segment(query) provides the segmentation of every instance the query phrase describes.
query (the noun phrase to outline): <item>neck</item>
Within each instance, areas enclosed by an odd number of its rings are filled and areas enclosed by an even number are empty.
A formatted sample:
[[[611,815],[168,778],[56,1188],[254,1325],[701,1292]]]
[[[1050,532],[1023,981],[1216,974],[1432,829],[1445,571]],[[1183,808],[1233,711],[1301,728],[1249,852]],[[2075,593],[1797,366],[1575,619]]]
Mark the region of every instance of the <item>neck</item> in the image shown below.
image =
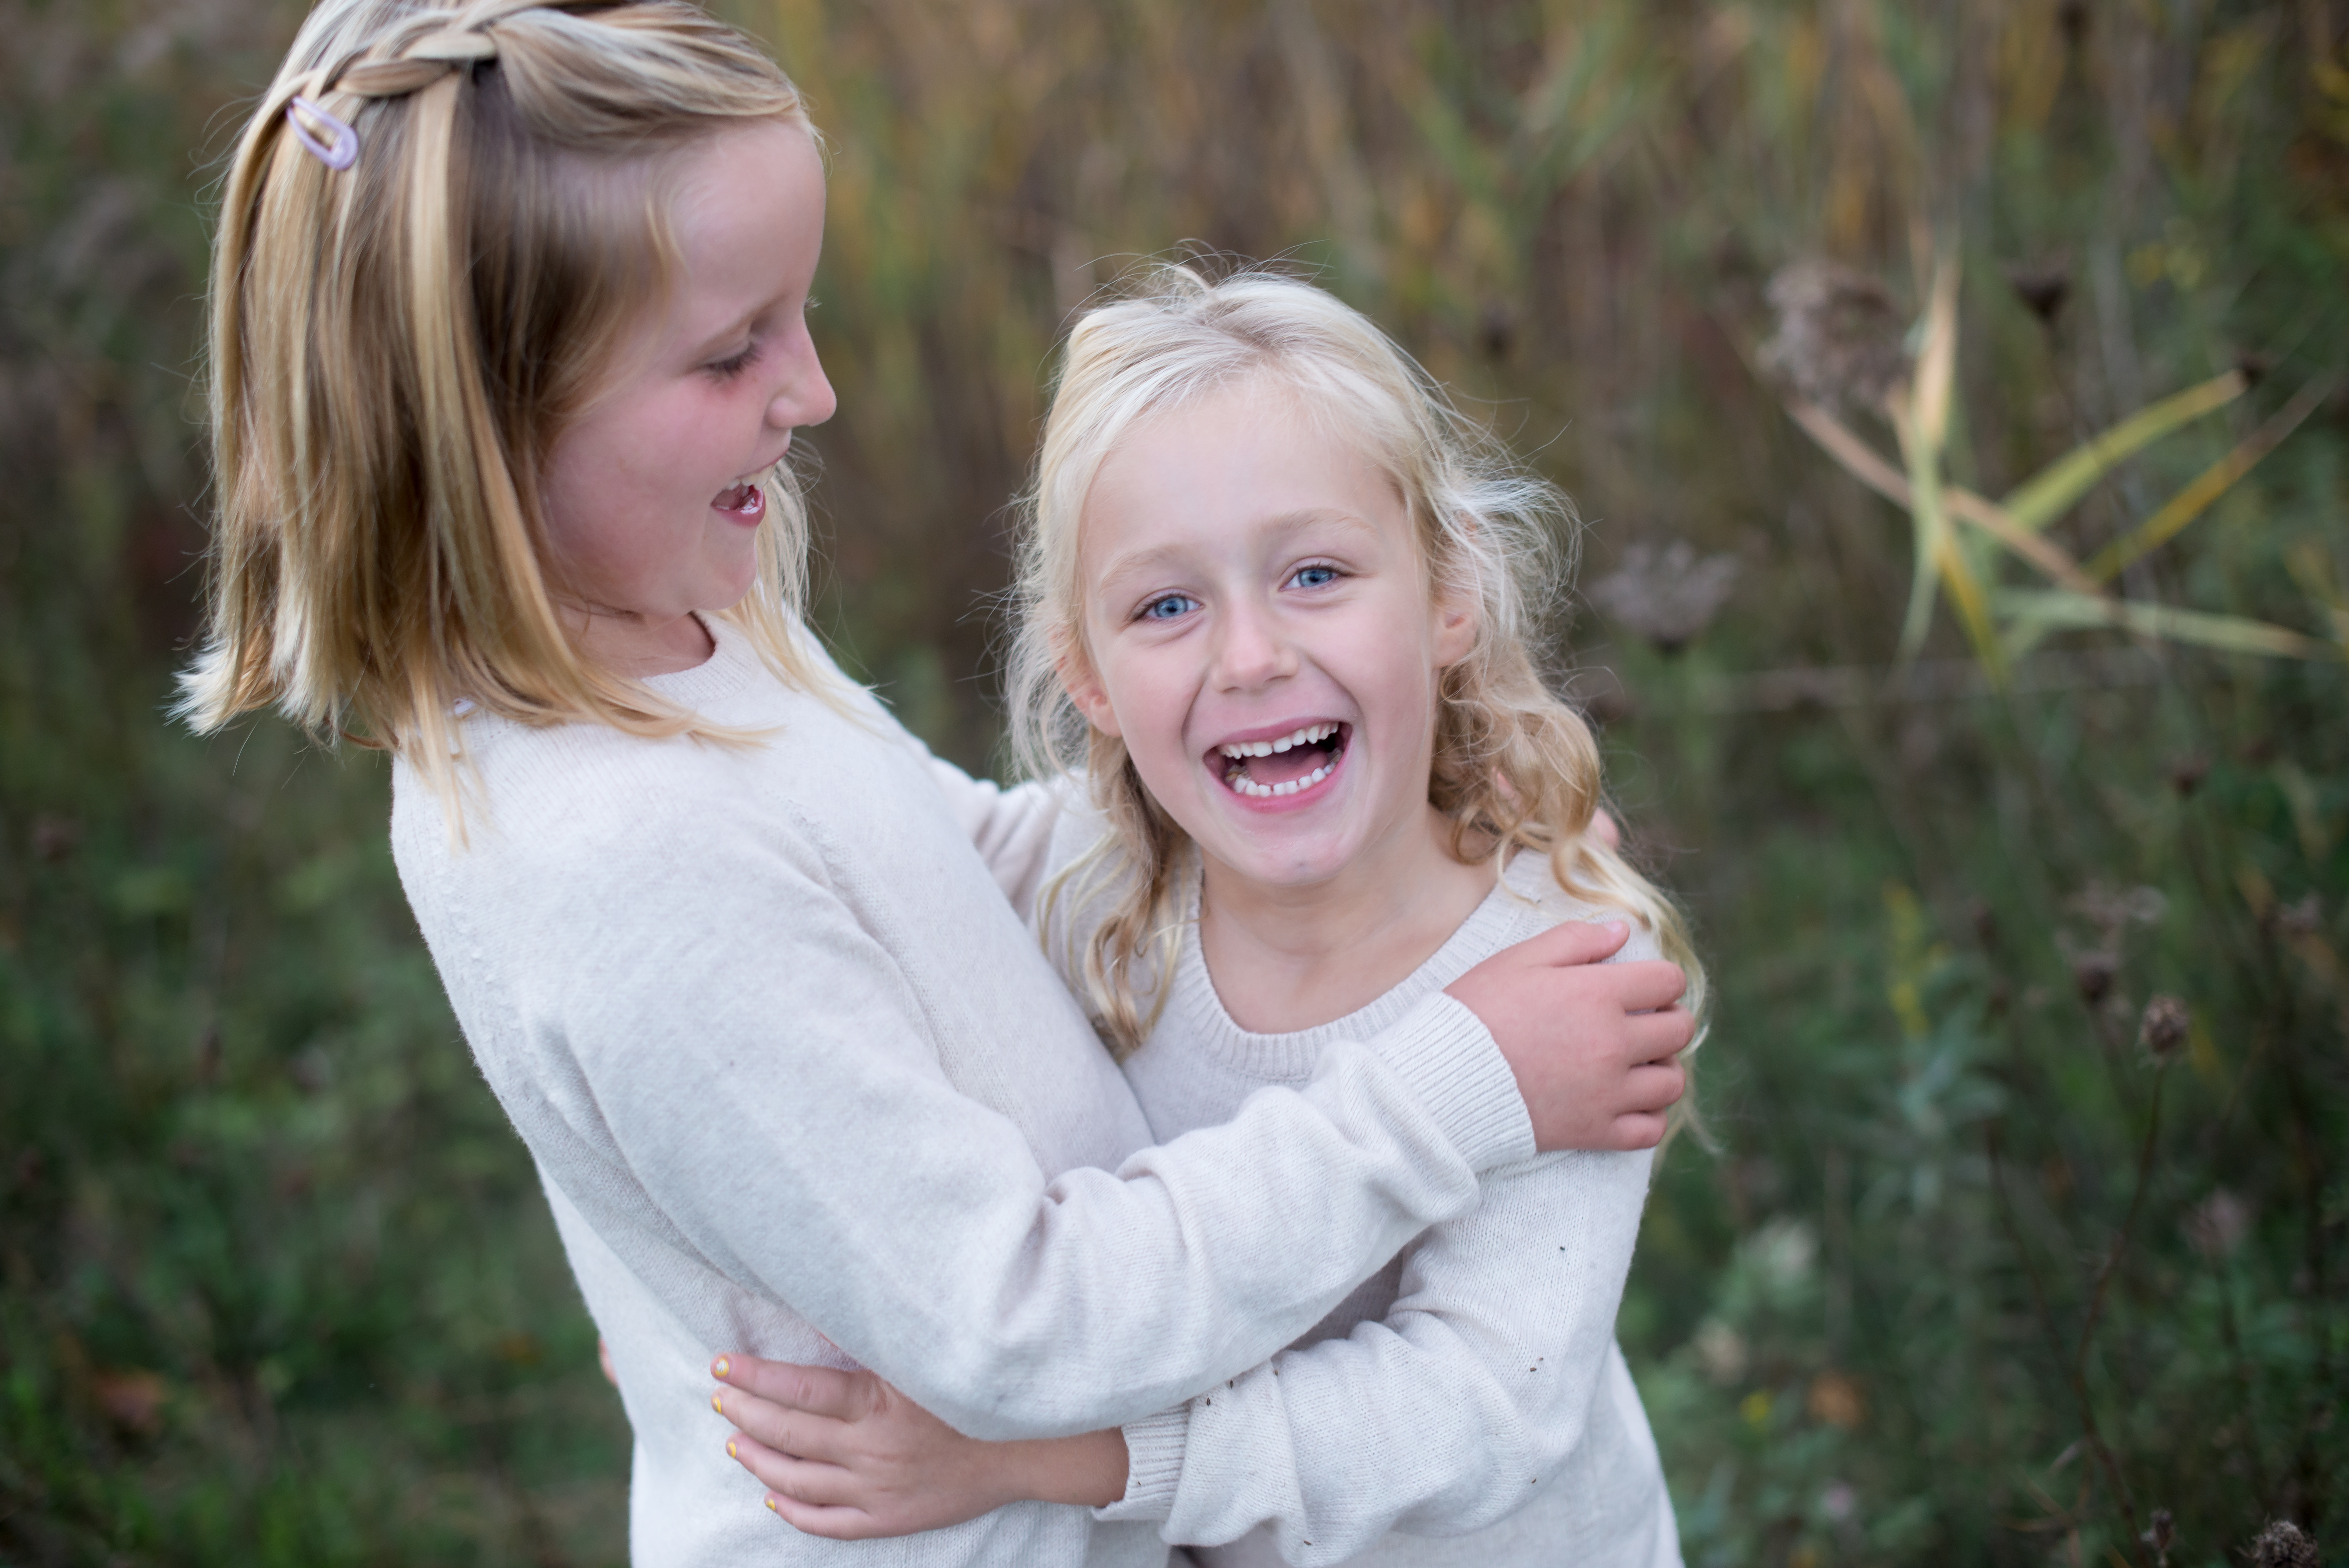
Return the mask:
[[[631,679],[681,672],[705,663],[716,650],[713,636],[698,618],[691,614],[658,620],[627,612],[565,608],[564,616],[583,657],[616,676]]]
[[[1256,1033],[1288,1032],[1327,1023],[1365,1006],[1409,976],[1443,944],[1492,890],[1498,875],[1498,859],[1477,865],[1462,865],[1447,851],[1450,823],[1430,805],[1422,815],[1351,858],[1340,872],[1322,882],[1279,886],[1251,881],[1210,856],[1204,864],[1200,931],[1201,947],[1219,997],[1236,1022]]]

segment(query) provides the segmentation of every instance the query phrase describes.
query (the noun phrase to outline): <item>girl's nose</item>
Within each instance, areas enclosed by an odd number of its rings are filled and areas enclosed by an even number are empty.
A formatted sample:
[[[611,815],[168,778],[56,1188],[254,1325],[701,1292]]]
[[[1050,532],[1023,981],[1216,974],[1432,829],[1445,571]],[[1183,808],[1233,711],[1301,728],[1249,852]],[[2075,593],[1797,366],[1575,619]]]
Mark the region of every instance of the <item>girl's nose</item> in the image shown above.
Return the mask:
[[[820,425],[829,419],[836,409],[836,397],[812,344],[802,333],[798,352],[789,356],[782,379],[768,407],[768,423],[779,428],[795,428]]]
[[[1217,689],[1241,691],[1257,689],[1296,673],[1297,660],[1293,649],[1274,620],[1255,604],[1242,600],[1219,617],[1214,676]]]

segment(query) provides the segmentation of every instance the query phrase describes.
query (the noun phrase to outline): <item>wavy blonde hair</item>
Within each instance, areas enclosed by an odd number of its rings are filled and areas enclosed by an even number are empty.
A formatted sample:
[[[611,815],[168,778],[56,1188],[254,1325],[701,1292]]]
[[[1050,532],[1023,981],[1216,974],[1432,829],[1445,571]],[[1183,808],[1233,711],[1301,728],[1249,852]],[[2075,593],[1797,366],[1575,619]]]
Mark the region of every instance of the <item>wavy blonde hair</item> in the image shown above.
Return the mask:
[[[1381,466],[1402,495],[1433,594],[1477,609],[1474,648],[1442,675],[1429,799],[1451,821],[1450,851],[1464,863],[1480,863],[1517,846],[1547,854],[1558,885],[1570,895],[1621,910],[1647,927],[1690,979],[1684,1005],[1702,1017],[1706,981],[1677,909],[1647,878],[1585,830],[1600,799],[1600,754],[1585,719],[1547,688],[1534,654],[1539,622],[1561,589],[1574,519],[1568,500],[1457,409],[1441,387],[1362,315],[1316,286],[1257,269],[1212,282],[1189,265],[1160,264],[1143,273],[1125,297],[1084,315],[1067,342],[1030,491],[1022,502],[1009,682],[1014,742],[1027,769],[1040,776],[1081,772],[1112,830],[1095,853],[1069,867],[1045,892],[1043,927],[1067,947],[1053,956],[1081,982],[1102,1029],[1121,1058],[1141,1045],[1162,1010],[1180,917],[1176,871],[1188,839],[1146,789],[1122,741],[1089,725],[1068,695],[1062,669],[1085,662],[1080,534],[1085,501],[1104,459],[1136,425],[1258,377],[1279,385],[1312,419]],[[1088,906],[1087,930],[1052,917],[1073,903]]]
[[[750,39],[681,0],[540,5],[536,0],[329,0],[311,15],[236,147],[223,185],[212,283],[209,384],[217,500],[204,642],[182,680],[181,712],[201,730],[271,703],[313,732],[394,748],[430,781],[459,823],[462,701],[533,726],[588,719],[647,738],[688,733],[744,743],[582,656],[559,617],[544,557],[541,471],[560,434],[597,392],[646,298],[659,298],[677,264],[665,180],[681,156],[727,127],[776,119],[812,131],[798,90]],[[794,633],[803,593],[805,510],[788,469],[770,474],[758,584],[728,614],[783,678],[822,689]],[[287,115],[297,95],[356,129],[357,162],[336,170],[299,144]]]

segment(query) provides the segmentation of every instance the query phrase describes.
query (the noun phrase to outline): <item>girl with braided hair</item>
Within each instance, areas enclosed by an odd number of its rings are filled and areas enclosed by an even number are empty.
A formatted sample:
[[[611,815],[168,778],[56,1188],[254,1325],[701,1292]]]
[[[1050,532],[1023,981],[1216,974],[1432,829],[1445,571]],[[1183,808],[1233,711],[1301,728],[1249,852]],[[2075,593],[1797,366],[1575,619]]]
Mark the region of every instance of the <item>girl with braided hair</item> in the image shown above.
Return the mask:
[[[803,321],[823,222],[822,157],[800,93],[755,45],[683,1],[329,0],[311,16],[240,141],[224,189],[212,284],[211,388],[217,493],[206,639],[185,679],[184,711],[206,730],[260,706],[393,754],[392,846],[409,900],[481,1071],[530,1150],[636,1431],[630,1549],[636,1563],[1163,1563],[1167,1549],[1148,1523],[1100,1522],[1083,1504],[1126,1487],[1123,1447],[953,1528],[852,1547],[781,1526],[726,1457],[704,1377],[715,1351],[873,1372],[975,1438],[1035,1440],[1121,1427],[1263,1362],[1423,1229],[1475,1205],[1479,1171],[1547,1150],[1651,1145],[1682,1080],[1635,965],[1595,965],[1623,931],[1573,925],[1495,955],[1379,1031],[1326,1051],[1314,1077],[1164,1148],[1075,1001],[1025,931],[1059,807],[1042,785],[1001,791],[937,762],[833,665],[800,620],[804,515],[784,457],[834,403]]]

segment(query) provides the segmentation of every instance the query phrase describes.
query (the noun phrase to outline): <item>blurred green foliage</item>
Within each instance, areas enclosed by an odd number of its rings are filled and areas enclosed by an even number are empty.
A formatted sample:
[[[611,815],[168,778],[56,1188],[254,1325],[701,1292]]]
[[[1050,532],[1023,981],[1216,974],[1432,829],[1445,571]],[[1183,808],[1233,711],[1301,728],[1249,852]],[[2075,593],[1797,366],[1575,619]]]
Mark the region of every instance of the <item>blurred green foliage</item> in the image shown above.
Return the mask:
[[[943,751],[979,767],[993,754],[988,614],[1056,333],[1125,260],[1175,246],[1295,259],[1371,312],[1570,488],[1589,522],[1568,683],[1606,723],[1617,799],[1639,846],[1691,904],[1721,988],[1702,1088],[1722,1151],[1676,1147],[1661,1177],[1621,1328],[1663,1449],[1692,1563],[2230,1562],[2271,1517],[2342,1539],[2349,1494],[2349,731],[2340,662],[2266,660],[2064,632],[2017,662],[1998,697],[1944,614],[1914,665],[1894,664],[1911,574],[1909,524],[1813,448],[1754,366],[1773,273],[1822,256],[1874,283],[1896,335],[1920,315],[1936,253],[1964,261],[1948,477],[1992,496],[2157,397],[2240,366],[2252,391],[2107,472],[2051,536],[2077,561],[2123,537],[2316,376],[2349,370],[2349,7],[2340,0],[1399,0],[1372,13],[1323,0],[781,0],[732,5],[810,89],[834,150],[819,335],[843,411],[818,434],[826,631]],[[408,918],[386,855],[379,760],[307,748],[271,719],[199,743],[160,717],[197,586],[203,486],[196,380],[206,181],[300,13],[274,0],[0,0],[0,1562],[612,1563],[624,1559],[626,1437],[524,1155],[471,1068]],[[2349,634],[2349,407],[2337,392],[2187,531],[2119,573],[2123,595],[2269,621],[2336,645]],[[1852,428],[1890,449],[1860,394]]]

